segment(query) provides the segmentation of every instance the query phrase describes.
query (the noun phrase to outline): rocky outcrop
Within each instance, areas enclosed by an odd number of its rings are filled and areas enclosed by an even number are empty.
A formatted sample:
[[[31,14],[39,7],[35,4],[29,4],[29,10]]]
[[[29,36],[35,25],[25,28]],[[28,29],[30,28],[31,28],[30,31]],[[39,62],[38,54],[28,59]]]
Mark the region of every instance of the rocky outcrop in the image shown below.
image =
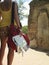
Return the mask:
[[[29,28],[28,32],[30,40],[34,40],[35,38],[36,42],[36,47],[43,49],[49,50],[49,0],[33,0],[30,4],[30,13],[28,19],[28,30]],[[33,44],[32,42],[32,47],[34,47]]]

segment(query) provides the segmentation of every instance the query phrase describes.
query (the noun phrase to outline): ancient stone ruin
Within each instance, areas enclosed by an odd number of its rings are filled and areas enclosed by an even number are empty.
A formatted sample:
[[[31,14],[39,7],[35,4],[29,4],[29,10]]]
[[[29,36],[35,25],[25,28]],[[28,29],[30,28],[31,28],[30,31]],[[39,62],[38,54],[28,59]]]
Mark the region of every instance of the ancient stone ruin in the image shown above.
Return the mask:
[[[28,19],[28,28],[29,30],[28,31],[29,37],[31,41],[31,46],[32,48],[35,47],[42,49],[49,50],[49,0],[33,0],[32,2],[31,0],[30,7],[30,13]]]

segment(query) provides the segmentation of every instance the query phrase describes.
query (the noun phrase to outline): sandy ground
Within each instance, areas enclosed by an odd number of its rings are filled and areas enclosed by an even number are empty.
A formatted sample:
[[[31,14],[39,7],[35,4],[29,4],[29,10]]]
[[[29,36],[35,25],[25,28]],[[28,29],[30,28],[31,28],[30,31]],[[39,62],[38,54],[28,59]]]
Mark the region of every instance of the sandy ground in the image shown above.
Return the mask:
[[[19,54],[15,52],[14,60],[13,61],[12,65],[49,65],[49,53],[47,53],[35,50],[36,49],[30,49],[29,47],[28,51],[23,54],[23,57],[21,52],[20,54]],[[3,65],[7,65],[7,57],[8,49],[6,45],[6,48],[5,53],[3,61]]]

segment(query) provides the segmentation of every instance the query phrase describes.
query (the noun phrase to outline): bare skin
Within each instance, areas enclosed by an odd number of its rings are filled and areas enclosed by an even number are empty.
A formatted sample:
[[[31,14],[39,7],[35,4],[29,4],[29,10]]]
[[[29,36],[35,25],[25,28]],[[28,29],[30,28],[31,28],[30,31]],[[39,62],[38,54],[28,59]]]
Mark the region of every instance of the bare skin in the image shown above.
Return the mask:
[[[0,65],[2,65],[3,57],[4,57],[5,47],[6,47],[6,44],[8,39],[8,36],[7,37],[3,37],[1,38],[1,48],[0,48]],[[0,4],[0,6],[3,11],[8,11],[11,8],[12,5],[12,0],[4,0],[4,2]],[[9,48],[9,51],[8,51],[8,56],[7,56],[7,65],[11,65],[14,57],[14,50],[12,48]],[[17,10],[18,8],[17,8],[17,4],[15,4],[15,8],[14,11],[16,11],[14,12],[14,17],[17,25],[17,27],[20,27],[20,23],[19,22],[18,10]],[[8,4],[8,5],[7,5]],[[6,5],[7,5],[7,6]]]

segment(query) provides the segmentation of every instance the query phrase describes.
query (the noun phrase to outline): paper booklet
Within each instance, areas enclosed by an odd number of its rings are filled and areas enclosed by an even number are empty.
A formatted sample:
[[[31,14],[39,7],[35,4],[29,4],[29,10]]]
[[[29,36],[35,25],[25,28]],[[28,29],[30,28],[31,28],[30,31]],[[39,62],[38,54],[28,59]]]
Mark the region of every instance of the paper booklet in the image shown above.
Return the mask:
[[[17,45],[18,46],[23,50],[27,51],[28,47],[27,48],[27,43],[23,36],[19,35],[15,35],[17,36],[13,36],[12,39],[16,46]]]

